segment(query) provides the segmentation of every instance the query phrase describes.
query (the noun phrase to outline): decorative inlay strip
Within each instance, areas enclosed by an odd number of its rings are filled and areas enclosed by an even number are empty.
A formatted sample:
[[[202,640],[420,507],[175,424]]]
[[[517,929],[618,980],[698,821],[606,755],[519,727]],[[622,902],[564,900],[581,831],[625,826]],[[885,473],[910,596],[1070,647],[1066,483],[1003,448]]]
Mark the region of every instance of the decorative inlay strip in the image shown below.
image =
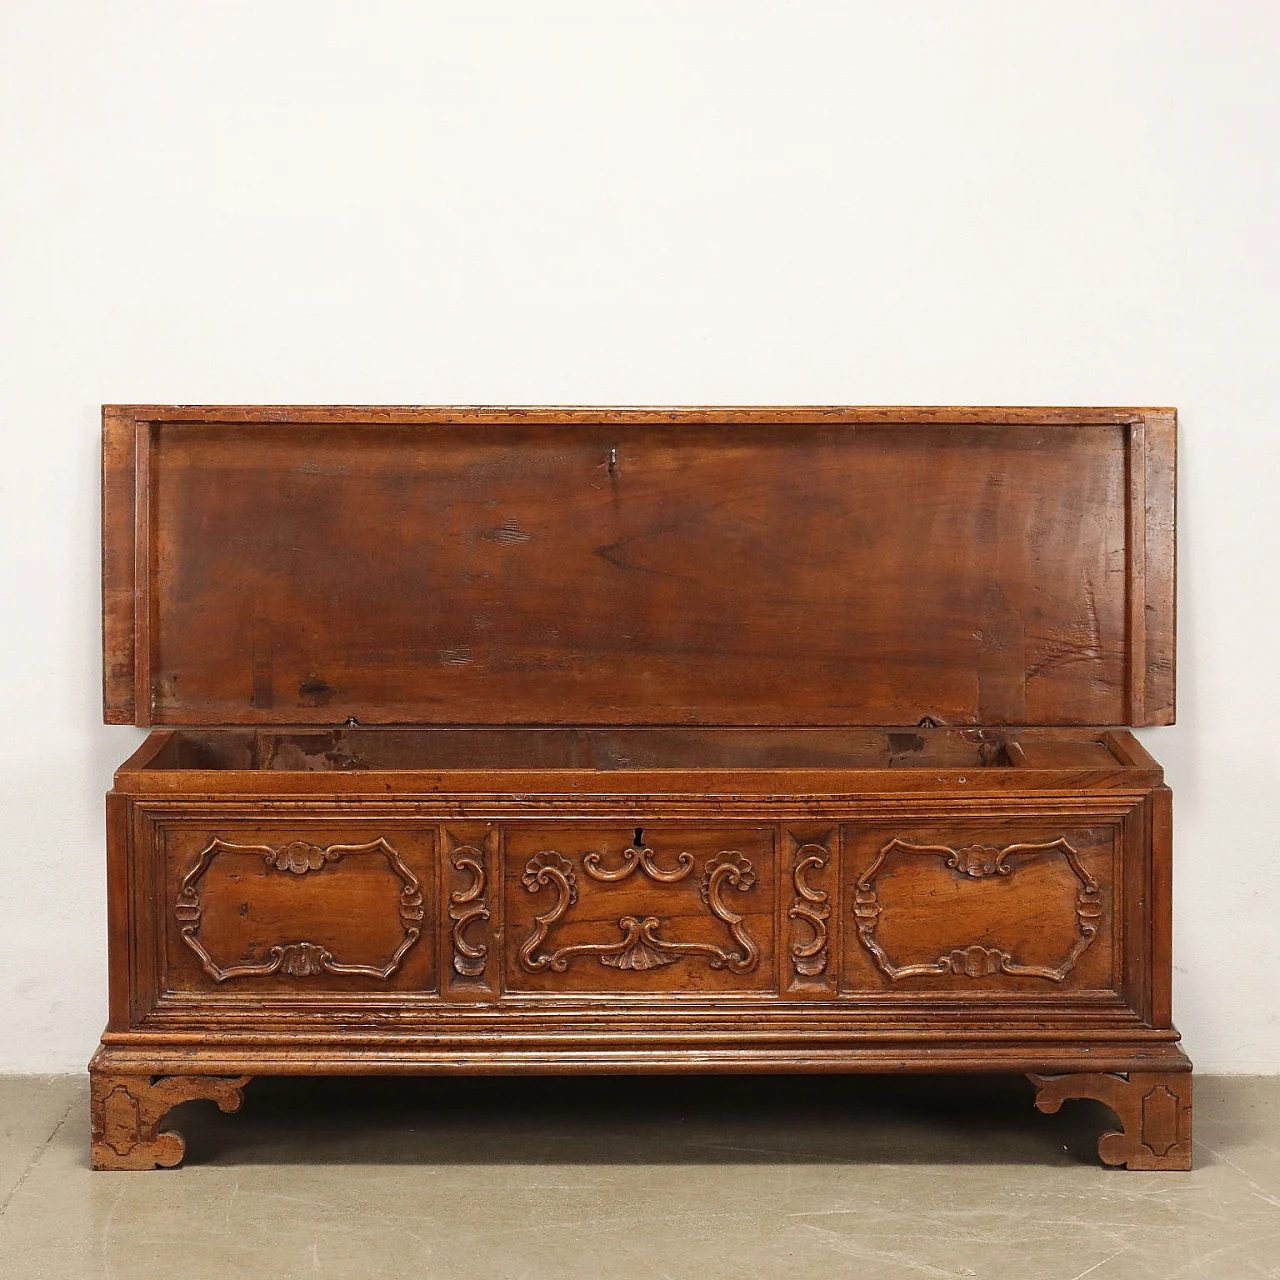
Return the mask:
[[[538,893],[545,884],[556,887],[557,899],[547,912],[535,915],[533,929],[519,950],[519,964],[529,972],[564,972],[574,957],[594,955],[607,967],[630,970],[646,970],[674,963],[683,955],[706,956],[709,967],[747,974],[759,963],[759,949],[743,925],[744,917],[731,909],[721,897],[726,886],[745,893],[757,883],[750,861],[737,851],[723,851],[707,859],[698,894],[714,916],[725,924],[738,949],[733,951],[707,943],[670,941],[657,936],[662,922],[656,917],[623,916],[618,922],[624,936],[617,942],[575,944],[540,953],[550,929],[577,900],[577,879],[571,862],[556,851],[546,850],[534,855],[526,865],[522,881],[529,893]],[[598,853],[584,855],[584,866],[595,879],[622,880],[640,866],[655,879],[668,884],[685,878],[693,861],[691,855],[681,853],[679,870],[654,873],[636,846],[624,853],[624,866],[601,875]]]
[[[804,976],[815,976],[824,972],[828,963],[828,921],[831,910],[827,891],[810,886],[806,877],[810,871],[827,869],[830,854],[824,845],[811,842],[798,845],[793,856],[792,880],[796,897],[788,911],[789,919],[806,922],[814,934],[809,940],[797,939],[791,945],[792,964],[797,973]]]
[[[201,852],[183,880],[175,907],[182,940],[197,955],[205,972],[219,983],[235,978],[284,974],[291,977],[308,977],[323,973],[344,976],[359,976],[385,980],[395,973],[408,950],[419,940],[424,912],[421,884],[396,851],[383,837],[363,844],[334,844],[322,847],[299,840],[281,847],[238,844],[215,837]],[[271,946],[264,962],[222,967],[198,938],[202,912],[197,886],[218,852],[261,854],[268,868],[301,876],[340,861],[346,855],[382,853],[393,873],[404,883],[399,896],[399,914],[404,937],[386,965],[345,964],[337,960],[328,948],[308,940],[292,940]]]
[[[895,838],[883,846],[873,864],[858,881],[855,892],[855,911],[859,936],[883,972],[894,981],[914,976],[961,975],[972,978],[1002,974],[1018,977],[1037,977],[1061,983],[1097,935],[1102,910],[1099,886],[1081,864],[1076,850],[1064,838],[1042,843],[1018,843],[1000,848],[975,844],[958,848],[946,845],[922,845]],[[1057,967],[1018,964],[1008,951],[976,944],[947,952],[932,962],[896,965],[875,936],[883,909],[874,880],[888,858],[898,853],[942,858],[948,867],[974,879],[1013,874],[1010,858],[1035,859],[1060,854],[1081,885],[1075,898],[1078,937],[1061,963]]]
[[[448,915],[452,921],[453,967],[462,976],[473,977],[483,975],[487,963],[488,945],[486,941],[470,942],[465,935],[466,928],[474,921],[489,921],[491,913],[484,895],[486,888],[485,856],[482,850],[470,845],[459,845],[451,852],[450,859],[454,868],[471,876],[471,883],[466,888],[451,891]]]

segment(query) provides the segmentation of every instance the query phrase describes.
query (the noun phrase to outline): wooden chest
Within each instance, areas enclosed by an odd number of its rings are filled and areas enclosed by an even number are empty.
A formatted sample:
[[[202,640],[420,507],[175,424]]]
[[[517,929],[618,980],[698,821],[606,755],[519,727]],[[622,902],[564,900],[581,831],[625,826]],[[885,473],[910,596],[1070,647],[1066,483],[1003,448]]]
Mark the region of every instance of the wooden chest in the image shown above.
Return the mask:
[[[157,1126],[176,1102],[204,1096],[231,1110],[253,1074],[359,1073],[1020,1071],[1032,1074],[1044,1111],[1071,1097],[1101,1098],[1121,1121],[1099,1144],[1103,1160],[1149,1170],[1189,1167],[1191,1071],[1170,1020],[1170,796],[1159,767],[1126,728],[1174,719],[1174,413],[1163,409],[543,409],[115,407],[104,409],[105,714],[109,722],[153,727],[108,794],[111,1019],[91,1066],[95,1168],[148,1168],[181,1160],[182,1138]]]

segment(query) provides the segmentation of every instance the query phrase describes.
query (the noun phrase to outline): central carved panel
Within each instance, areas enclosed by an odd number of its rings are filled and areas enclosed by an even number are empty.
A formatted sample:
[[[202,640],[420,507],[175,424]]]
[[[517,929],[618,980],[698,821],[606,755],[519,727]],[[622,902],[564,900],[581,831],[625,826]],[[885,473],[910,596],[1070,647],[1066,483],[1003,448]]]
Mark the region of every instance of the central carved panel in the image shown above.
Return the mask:
[[[584,830],[566,826],[512,828],[506,834],[506,876],[509,989],[561,991],[617,990],[662,991],[769,988],[773,987],[774,839],[770,828],[748,827],[718,830],[676,828]]]

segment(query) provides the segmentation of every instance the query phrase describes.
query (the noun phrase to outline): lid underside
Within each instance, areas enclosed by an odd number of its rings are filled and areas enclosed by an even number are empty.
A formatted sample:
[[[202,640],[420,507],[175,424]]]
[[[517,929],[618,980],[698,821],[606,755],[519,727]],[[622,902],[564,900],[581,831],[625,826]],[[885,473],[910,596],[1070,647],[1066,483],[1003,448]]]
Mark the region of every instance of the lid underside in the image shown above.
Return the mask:
[[[314,724],[773,725],[1148,724],[1173,720],[1173,413],[1167,410],[736,410],[146,409],[105,410],[104,521],[106,716],[109,722],[186,725]]]

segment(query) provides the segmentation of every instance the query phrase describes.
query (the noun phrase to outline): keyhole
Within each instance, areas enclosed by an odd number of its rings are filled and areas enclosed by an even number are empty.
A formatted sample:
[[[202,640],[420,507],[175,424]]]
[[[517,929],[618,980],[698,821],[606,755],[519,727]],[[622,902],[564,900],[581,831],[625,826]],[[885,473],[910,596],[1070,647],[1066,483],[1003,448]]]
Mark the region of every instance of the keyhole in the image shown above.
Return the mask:
[[[637,849],[643,847],[643,842],[644,830],[641,826],[634,829],[634,845]]]

